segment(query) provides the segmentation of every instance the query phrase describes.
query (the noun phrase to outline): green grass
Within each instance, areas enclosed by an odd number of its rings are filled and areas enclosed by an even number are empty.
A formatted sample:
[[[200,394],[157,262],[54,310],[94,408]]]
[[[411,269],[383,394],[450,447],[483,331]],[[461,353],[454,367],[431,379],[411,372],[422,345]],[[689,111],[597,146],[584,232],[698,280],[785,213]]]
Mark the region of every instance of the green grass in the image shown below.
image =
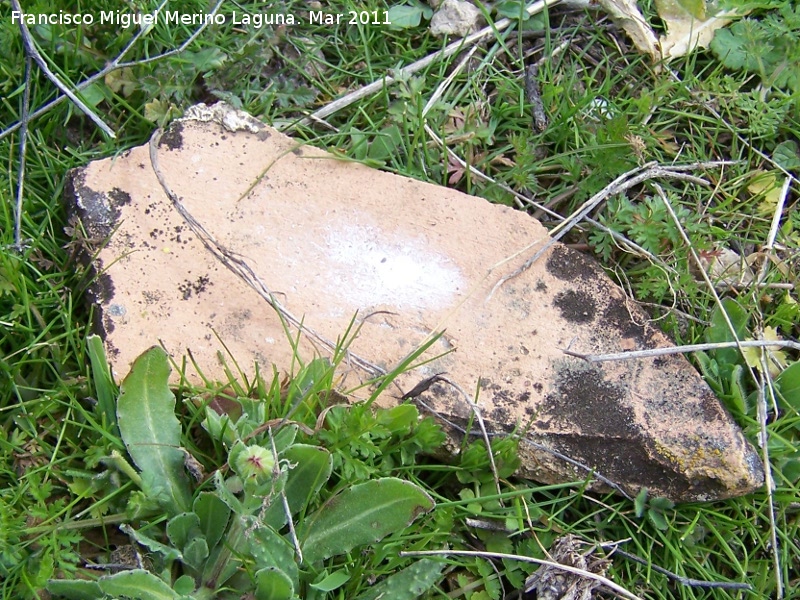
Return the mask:
[[[130,68],[91,86],[82,96],[118,134],[111,142],[66,101],[31,122],[26,159],[21,251],[13,245],[19,131],[0,137],[4,180],[0,188],[0,583],[3,598],[41,598],[48,578],[97,575],[83,568],[86,560],[107,561],[111,551],[130,542],[118,527],[125,522],[162,541],[166,517],[145,499],[111,452],[125,450],[96,401],[109,390],[91,369],[87,345],[92,315],[83,298],[91,276],[77,261],[61,196],[67,170],[145,142],[154,128],[193,103],[223,99],[273,124],[286,126],[332,100],[445,46],[427,34],[423,24],[417,28],[303,26],[255,29],[209,26],[183,54]],[[774,195],[750,188],[758,176],[784,181],[775,161],[796,175],[799,163],[790,143],[800,137],[800,96],[790,87],[765,88],[757,75],[729,70],[711,53],[698,53],[658,71],[633,52],[619,50],[624,37],[592,17],[555,11],[534,21],[549,28],[532,37],[513,30],[480,49],[424,115],[424,106],[461,58],[443,59],[325,119],[329,125],[294,127],[295,137],[396,172],[526,209],[552,228],[559,220],[520,198],[532,200],[565,217],[616,177],[639,164],[728,160],[735,163],[701,173],[713,186],[660,181],[698,253],[730,248],[745,256],[765,245],[775,209]],[[643,507],[616,496],[584,493],[582,485],[543,485],[511,478],[515,457],[513,442],[495,440],[494,454],[503,476],[498,495],[483,442],[474,441],[453,464],[426,454],[438,438],[432,422],[386,428],[386,414],[335,408],[323,430],[300,435],[302,441],[329,449],[335,472],[308,512],[335,493],[364,480],[390,476],[412,481],[435,499],[437,508],[364,552],[354,551],[306,569],[304,598],[353,598],[415,561],[399,550],[478,549],[543,558],[555,539],[568,532],[590,542],[627,541],[620,548],[686,578],[751,583],[752,594],[680,585],[647,566],[615,556],[606,576],[643,598],[774,598],[778,576],[787,598],[800,596],[798,404],[770,417],[768,428],[776,487],[773,498],[780,570],[777,574],[770,539],[769,498],[764,491],[731,501],[666,507],[653,500]],[[600,206],[591,217],[657,256],[657,261],[623,249],[605,231],[583,224],[566,241],[595,255],[630,294],[654,307],[664,329],[683,344],[704,340],[715,301],[698,277],[687,248],[652,187],[643,185]],[[796,290],[800,223],[795,179],[788,196],[765,282],[779,287],[720,289],[742,306],[750,336],[763,326],[776,327],[784,338],[797,339],[800,329]],[[287,391],[268,368],[260,378],[178,390],[182,443],[209,473],[226,466],[229,449],[200,426],[205,414],[198,400],[223,395],[246,407],[263,400],[266,419],[285,416]],[[51,26],[31,29],[52,70],[73,85],[99,71],[122,50],[136,28]],[[452,556],[426,598],[512,598],[534,566],[518,562]],[[20,118],[24,84],[24,54],[19,32],[5,3],[0,8],[0,132]],[[717,370],[705,374],[754,443],[759,429],[754,404],[738,410],[735,398],[754,392],[754,379],[732,375],[744,362],[734,354],[715,355]],[[549,126],[534,133],[524,89],[523,69],[569,39],[572,44],[541,64],[539,80]],[[194,32],[191,26],[158,26],[135,45],[125,60],[135,61],[176,48]],[[30,85],[33,110],[56,97],[53,85],[34,67]],[[304,412],[294,418],[313,428],[324,403],[324,385],[318,381]],[[495,183],[460,168],[424,129],[426,124],[452,151]],[[312,587],[339,570],[350,575],[346,583],[327,593]],[[385,8],[378,0],[356,7],[345,0],[333,0],[329,12]],[[35,2],[26,10],[74,11],[71,4]],[[185,2],[183,12],[207,10],[207,2]],[[499,531],[483,529],[467,519],[500,527]],[[301,3],[288,3],[286,11],[300,13]],[[263,10],[263,3],[243,3],[252,10]],[[122,1],[103,8],[128,9]]]

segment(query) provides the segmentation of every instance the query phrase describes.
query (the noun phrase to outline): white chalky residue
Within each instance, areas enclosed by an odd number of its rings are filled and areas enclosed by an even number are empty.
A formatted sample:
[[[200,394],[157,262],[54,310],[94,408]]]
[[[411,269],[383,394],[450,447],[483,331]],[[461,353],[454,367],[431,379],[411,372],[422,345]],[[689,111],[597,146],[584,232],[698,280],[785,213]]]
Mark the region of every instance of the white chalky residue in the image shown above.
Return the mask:
[[[401,308],[436,309],[448,305],[463,286],[463,280],[460,270],[448,257],[430,248],[422,239],[391,234],[371,226],[346,224],[330,229],[326,239],[326,258],[334,264],[329,272],[329,281],[333,284],[339,297],[359,308],[378,305],[388,305]]]

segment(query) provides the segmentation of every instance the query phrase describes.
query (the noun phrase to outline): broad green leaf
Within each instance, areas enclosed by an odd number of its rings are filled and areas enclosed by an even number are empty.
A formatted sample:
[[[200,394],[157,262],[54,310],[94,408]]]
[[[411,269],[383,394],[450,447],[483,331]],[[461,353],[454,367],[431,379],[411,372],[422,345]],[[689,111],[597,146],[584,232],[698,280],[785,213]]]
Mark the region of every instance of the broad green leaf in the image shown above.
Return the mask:
[[[247,517],[244,521],[245,529],[250,532],[246,538],[247,542],[243,547],[244,552],[250,555],[255,562],[255,569],[271,567],[277,568],[289,578],[295,587],[299,585],[299,575],[298,568],[295,558],[295,550],[288,540],[279,534],[271,527],[258,524],[253,517]]]
[[[312,392],[324,389],[330,389],[334,368],[328,359],[317,358],[302,368],[295,378],[290,383],[287,391],[286,404],[290,409],[284,417],[291,418],[297,413],[297,418],[301,420],[309,415],[298,412],[304,404],[305,411],[310,413],[312,409],[305,401]]]
[[[94,83],[79,92],[79,96],[88,106],[93,107],[97,106],[101,102],[107,98],[102,87],[98,83]]]
[[[165,351],[156,345],[135,360],[130,372],[123,382],[117,406],[117,418],[121,435],[131,457],[143,474],[147,474],[154,489],[147,491],[161,497],[165,509],[172,515],[189,510],[191,503],[191,496],[188,479],[184,471],[184,454],[180,447],[181,439],[180,423],[175,415],[175,398],[167,385],[170,368]]]
[[[429,495],[416,485],[396,478],[382,478],[353,486],[331,498],[314,514],[307,517],[303,524],[300,539],[305,562],[309,564],[336,555],[345,553],[358,546],[376,542],[391,533],[404,529],[420,514],[431,510],[435,504]]]
[[[97,583],[105,594],[115,597],[123,596],[132,600],[178,600],[180,595],[172,590],[170,586],[153,574],[145,570],[137,569],[122,572],[100,578]]]
[[[363,161],[367,158],[368,142],[368,138],[366,134],[356,128],[352,128],[349,133],[351,141],[350,148],[351,155],[357,160]],[[391,14],[391,8],[390,10],[390,16]]]
[[[272,440],[274,443],[277,454],[279,455],[288,448],[291,447],[295,440],[299,429],[296,424],[288,424],[283,426],[278,430],[272,432]]]
[[[783,402],[785,407],[792,407],[795,411],[800,411],[800,362],[794,362],[775,378],[775,383],[779,391],[779,397]]]
[[[191,576],[187,575],[183,575],[176,580],[173,585],[173,588],[175,592],[182,596],[187,596],[191,594],[195,589],[195,581]]]
[[[117,396],[117,390],[112,377],[101,338],[96,335],[90,335],[87,339],[86,347],[90,358],[92,373],[92,379],[97,397],[97,408],[106,420],[106,425],[112,433],[117,434],[117,422],[115,408],[115,400]]]
[[[422,559],[391,575],[379,583],[370,587],[367,592],[358,596],[355,600],[378,600],[384,598],[394,600],[414,600],[421,596],[440,580],[442,570],[448,565],[444,562],[431,559]]]
[[[705,0],[657,0],[656,3],[659,15],[662,19],[691,17],[691,18],[702,21],[706,18],[706,4]]]
[[[201,571],[204,564],[209,555],[209,547],[206,541],[203,537],[195,537],[187,543],[182,552],[182,562],[193,569],[197,572]]]
[[[188,512],[179,514],[168,521],[166,530],[168,538],[174,547],[181,549],[193,538],[201,535],[200,522],[199,516],[194,513]]]
[[[397,125],[390,125],[383,128],[375,137],[372,142],[368,151],[368,158],[375,160],[387,160],[396,155],[398,147],[401,145],[402,141],[400,130]]]
[[[230,516],[230,508],[216,495],[210,492],[201,492],[194,501],[193,509],[199,518],[200,522],[200,528],[205,538],[210,549],[217,545],[227,527]]]
[[[187,60],[192,63],[197,70],[204,73],[218,68],[227,61],[228,56],[217,47],[206,48],[197,52],[184,52],[182,56]]]
[[[176,548],[164,544],[137,530],[128,524],[124,524],[119,528],[130,537],[150,551],[161,555],[164,561],[173,561],[181,558],[181,552]]]
[[[800,168],[800,150],[797,143],[793,140],[786,140],[777,145],[772,154],[773,160],[785,170],[791,170]]]
[[[241,514],[245,511],[243,505],[229,488],[220,471],[218,470],[214,473],[213,480],[218,498],[227,505],[231,512]]]
[[[342,586],[350,579],[350,575],[346,570],[342,569],[343,570],[338,570],[324,577],[319,582],[310,584],[310,587],[316,590],[327,593],[336,589]]]
[[[47,584],[47,591],[54,595],[65,598],[69,600],[98,600],[102,598],[104,594],[97,582],[92,581],[72,580],[50,580]]]
[[[220,587],[234,575],[241,566],[242,560],[246,553],[249,543],[245,534],[248,527],[252,527],[252,517],[244,517],[234,514],[226,534],[221,543],[212,549],[203,572],[202,579],[203,586],[208,584],[216,588]]]
[[[332,457],[328,451],[320,447],[300,444],[295,444],[286,450],[281,457],[295,466],[289,470],[284,489],[292,516],[303,510],[309,501],[328,480],[332,470]],[[284,526],[287,522],[287,516],[282,501],[277,497],[264,514],[263,521],[277,530]]]
[[[717,306],[712,313],[709,326],[705,332],[706,340],[711,343],[729,342],[735,339],[724,317],[722,310]],[[744,340],[747,334],[747,328],[749,321],[749,315],[736,301],[730,298],[722,299],[722,307],[729,318],[739,340]],[[743,361],[737,348],[728,348],[714,351],[714,356],[720,368],[720,375],[727,376],[734,365]]]
[[[205,418],[202,423],[203,428],[207,431],[213,440],[221,442],[229,449],[237,440],[237,432],[232,420],[227,414],[221,415],[210,407],[206,407]]]
[[[291,581],[286,574],[274,567],[267,567],[257,572],[255,576],[256,583],[255,592],[256,600],[291,600],[294,595],[294,589]]]
[[[391,24],[391,29],[402,29],[413,28],[419,26],[423,15],[428,19],[432,16],[432,12],[429,7],[422,6],[421,3],[416,3],[412,6],[404,5],[396,5],[391,7],[388,12],[388,19]]]
[[[392,434],[403,434],[408,433],[411,429],[419,420],[419,412],[414,404],[409,403],[405,404],[401,404],[385,411],[381,411],[377,416],[380,423],[385,425]]]
[[[647,516],[651,522],[657,529],[661,531],[665,531],[669,528],[669,524],[666,519],[662,512],[650,508],[647,512]]]
[[[778,468],[785,479],[793,483],[797,482],[800,478],[800,450],[778,461]]]
[[[750,403],[744,392],[744,377],[745,371],[743,365],[734,365],[729,378],[729,392],[725,397],[728,403],[728,407],[732,409],[740,414],[744,415],[748,414]]]
[[[648,489],[644,486],[637,495],[634,502],[635,514],[636,518],[641,518],[644,514],[646,508],[648,496]]]
[[[506,17],[512,19],[520,19],[523,21],[528,20],[530,17],[529,13],[525,10],[525,3],[520,0],[504,0],[494,5],[494,7],[498,16]]]

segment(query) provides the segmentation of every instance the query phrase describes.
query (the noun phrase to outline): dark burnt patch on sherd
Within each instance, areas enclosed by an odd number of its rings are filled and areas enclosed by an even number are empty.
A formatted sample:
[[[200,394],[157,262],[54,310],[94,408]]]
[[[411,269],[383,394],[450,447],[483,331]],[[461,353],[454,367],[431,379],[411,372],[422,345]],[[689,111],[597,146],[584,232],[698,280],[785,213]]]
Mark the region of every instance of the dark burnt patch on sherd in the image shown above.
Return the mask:
[[[592,281],[604,276],[602,269],[590,258],[578,252],[561,245],[556,245],[551,252],[546,263],[546,270],[555,277],[563,281],[579,281],[583,282]]]
[[[724,496],[726,492],[725,484],[712,476],[687,477],[680,456],[666,451],[645,429],[647,425],[638,422],[628,397],[629,393],[624,385],[608,379],[600,366],[565,361],[556,365],[556,371],[548,393],[545,397],[536,426],[546,431],[547,445],[617,484],[633,497],[641,487],[660,490],[670,498],[689,500]],[[691,447],[688,440],[682,446]]]
[[[591,295],[581,291],[569,290],[568,291],[557,294],[553,302],[554,306],[559,309],[563,318],[571,322],[578,323],[587,323],[592,321],[595,317],[597,307],[595,302]]]
[[[165,133],[162,135],[158,145],[160,149],[164,145],[171,150],[178,150],[182,148],[183,144],[183,122],[177,121],[172,123]]]
[[[563,424],[568,431],[577,425],[582,435],[592,437],[597,435],[621,439],[638,439],[641,435],[640,431],[633,423],[633,416],[625,401],[626,394],[624,389],[606,380],[600,367],[563,363],[557,367],[556,380],[551,392],[544,397],[543,413],[551,417],[554,422]]]
[[[119,208],[123,206],[127,205],[131,203],[131,198],[130,194],[124,191],[117,187],[115,187],[109,192],[109,196],[112,202],[111,203],[116,210],[119,215]]]
[[[594,470],[600,475],[620,486],[630,495],[634,497],[641,487],[664,490],[669,488],[671,497],[678,498],[685,497],[689,494],[705,493],[715,486],[713,481],[691,481],[662,461],[654,459],[650,453],[644,450],[641,440],[622,439],[605,436],[593,437],[555,434],[551,436],[555,450]],[[589,474],[585,472],[576,472],[576,476],[584,477]]]
[[[69,172],[64,195],[69,214],[80,219],[88,236],[94,240],[99,241],[108,237],[116,227],[120,214],[120,207],[131,201],[130,195],[116,188],[109,194],[97,191],[89,187],[85,183],[86,174],[84,169],[76,169]]]
[[[649,318],[638,306],[632,303],[629,307],[624,298],[620,297],[611,297],[609,302],[602,314],[603,321],[607,323],[619,332],[622,337],[636,340],[638,348],[643,348],[647,347],[650,341],[652,328],[650,326],[637,323],[634,319],[638,320],[641,323],[646,323]]]

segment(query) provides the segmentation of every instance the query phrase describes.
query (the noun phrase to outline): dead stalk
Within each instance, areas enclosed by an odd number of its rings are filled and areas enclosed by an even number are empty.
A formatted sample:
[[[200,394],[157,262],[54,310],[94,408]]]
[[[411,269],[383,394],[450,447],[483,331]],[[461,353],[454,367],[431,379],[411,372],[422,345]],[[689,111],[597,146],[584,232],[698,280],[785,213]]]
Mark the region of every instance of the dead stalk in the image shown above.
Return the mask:
[[[780,548],[778,543],[774,504],[774,496],[775,484],[773,479],[769,454],[769,433],[767,427],[767,414],[766,391],[768,390],[774,404],[775,403],[774,388],[770,375],[765,352],[760,352],[760,363],[757,412],[760,432],[759,441],[762,453],[763,468],[765,475],[765,485],[767,494],[769,525],[770,523],[770,540],[776,584],[776,598],[780,600],[784,597],[780,556]]]
[[[582,577],[592,579],[599,582],[613,592],[621,597],[631,600],[642,600],[642,599],[605,577],[592,572],[555,562],[533,558],[527,556],[492,552],[484,552],[460,550],[434,550],[430,551],[401,551],[399,556],[474,556],[489,559],[507,559],[536,564],[564,571]]]
[[[403,78],[411,75],[427,67],[438,60],[445,59],[506,29],[517,20],[503,18],[475,33],[453,42],[443,49],[398,70],[395,75],[387,75],[332,102],[308,116],[283,127],[281,131],[290,131],[298,127],[308,125],[314,120],[323,119],[356,102],[373,94]],[[558,4],[560,0],[539,0],[526,7],[526,12],[530,15],[538,14],[548,7],[552,7]]]
[[[592,363],[651,358],[661,356],[722,349],[729,348],[750,348],[779,347],[800,350],[800,343],[786,340],[747,340],[745,341],[738,341],[698,344],[632,351],[604,354],[585,354],[568,349],[562,349],[563,353]]]
[[[645,181],[658,178],[665,178],[678,179],[700,184],[709,185],[706,180],[687,173],[685,171],[719,167],[730,163],[730,161],[713,161],[713,162],[678,165],[662,166],[652,162],[637,167],[621,175],[587,201],[568,218],[563,221],[550,233],[551,239],[538,249],[535,254],[520,267],[510,274],[503,277],[496,283],[487,297],[487,302],[501,286],[508,281],[520,275],[527,270],[551,247],[582,220],[600,204],[611,196],[622,193]],[[536,241],[513,255],[506,258],[503,262],[511,260],[537,246],[540,242]]]
[[[493,454],[491,442],[485,424],[480,407],[458,384],[445,377],[439,377],[439,380],[446,383],[458,391],[466,401],[474,415],[478,423],[483,439],[485,443],[490,463],[490,466],[498,496],[503,495],[500,487],[499,476]]]

